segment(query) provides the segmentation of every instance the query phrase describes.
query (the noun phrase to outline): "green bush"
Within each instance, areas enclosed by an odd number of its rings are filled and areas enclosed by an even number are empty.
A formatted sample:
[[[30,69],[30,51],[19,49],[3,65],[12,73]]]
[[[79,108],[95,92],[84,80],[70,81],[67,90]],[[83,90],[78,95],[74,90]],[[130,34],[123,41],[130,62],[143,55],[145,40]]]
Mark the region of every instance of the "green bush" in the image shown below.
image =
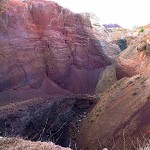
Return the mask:
[[[144,32],[144,28],[142,27],[140,30],[140,32]]]

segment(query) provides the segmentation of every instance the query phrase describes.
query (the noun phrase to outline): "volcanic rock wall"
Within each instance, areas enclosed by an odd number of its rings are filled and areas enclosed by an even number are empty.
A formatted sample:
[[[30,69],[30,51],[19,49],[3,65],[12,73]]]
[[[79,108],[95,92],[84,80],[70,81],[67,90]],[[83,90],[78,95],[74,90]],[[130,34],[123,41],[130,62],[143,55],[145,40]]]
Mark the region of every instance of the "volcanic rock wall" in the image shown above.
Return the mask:
[[[68,10],[63,8],[55,3],[44,0],[40,1],[30,0],[26,2],[23,2],[19,0],[10,0],[7,5],[7,9],[0,15],[0,67],[0,91],[27,89],[32,89],[42,91],[48,91],[47,93],[51,94],[88,93],[92,93],[95,89],[98,77],[105,67],[111,63],[111,59],[104,54],[104,48],[93,33],[93,28],[91,23],[89,14],[75,14]]]

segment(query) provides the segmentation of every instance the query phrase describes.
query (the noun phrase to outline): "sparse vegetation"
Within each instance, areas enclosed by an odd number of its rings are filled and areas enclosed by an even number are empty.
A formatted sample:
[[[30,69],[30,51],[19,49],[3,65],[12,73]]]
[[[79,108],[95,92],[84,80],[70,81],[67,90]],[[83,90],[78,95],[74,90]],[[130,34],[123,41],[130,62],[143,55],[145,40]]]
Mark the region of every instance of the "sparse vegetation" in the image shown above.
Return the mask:
[[[144,28],[142,27],[140,30],[141,34],[142,33],[144,32]]]

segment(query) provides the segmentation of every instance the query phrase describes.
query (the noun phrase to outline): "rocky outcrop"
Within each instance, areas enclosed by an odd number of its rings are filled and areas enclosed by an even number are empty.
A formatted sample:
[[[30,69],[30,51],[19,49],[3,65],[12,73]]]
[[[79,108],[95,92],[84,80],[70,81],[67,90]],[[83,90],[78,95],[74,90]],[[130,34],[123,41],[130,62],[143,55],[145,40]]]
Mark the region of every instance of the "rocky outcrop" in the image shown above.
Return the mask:
[[[128,48],[120,54],[118,58],[116,60],[118,67],[121,70],[126,74],[128,74],[130,76],[140,73],[144,73],[144,72],[149,70],[150,69],[149,52],[150,47],[149,40],[149,35],[146,33],[141,33],[139,36],[131,40],[131,41]]]
[[[64,148],[60,146],[58,146],[51,142],[45,143],[47,142],[43,142],[37,141],[39,142],[33,142],[17,138],[2,138],[1,136],[0,141],[0,149],[5,150],[11,150],[9,149],[14,150],[24,149],[31,150],[42,150],[40,149],[45,150],[72,150],[69,148]]]
[[[44,0],[40,1],[30,0],[26,1],[14,0],[10,0],[7,5],[7,9],[1,14],[0,19],[0,91],[13,91],[19,93],[18,90],[30,90],[30,94],[27,96],[34,94],[32,95],[48,94],[55,95],[75,93],[92,93],[95,89],[98,77],[101,72],[106,66],[111,64],[112,62],[110,58],[112,53],[116,56],[120,52],[118,48],[105,42],[105,46],[100,42],[102,33],[106,33],[105,38],[108,34],[103,29],[95,23],[91,23],[92,18],[90,14],[75,14],[68,10],[63,8],[56,3]],[[98,36],[96,36],[96,25],[100,30]]]
[[[124,50],[129,46],[130,46],[130,42],[137,38],[138,34],[139,36],[139,31],[141,30],[134,28],[136,29],[132,29],[118,28],[110,28],[109,30],[111,34],[110,35],[111,38],[109,38],[109,41],[111,43],[117,44],[122,52]]]
[[[150,53],[150,36],[148,35],[147,35],[143,37],[139,43],[137,47],[137,50],[140,51],[144,51],[145,55],[149,55]]]

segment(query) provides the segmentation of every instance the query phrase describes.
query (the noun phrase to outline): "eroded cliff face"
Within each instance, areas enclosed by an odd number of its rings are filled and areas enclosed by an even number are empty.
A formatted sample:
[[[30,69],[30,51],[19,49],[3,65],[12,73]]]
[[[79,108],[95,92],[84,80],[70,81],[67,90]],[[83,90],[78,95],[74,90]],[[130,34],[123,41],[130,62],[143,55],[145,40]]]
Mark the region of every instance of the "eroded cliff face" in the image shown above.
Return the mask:
[[[1,14],[0,19],[0,91],[12,91],[30,89],[30,93],[34,93],[34,95],[47,94],[54,95],[76,93],[92,93],[95,89],[98,77],[106,66],[112,63],[111,59],[105,55],[112,51],[110,51],[104,54],[104,50],[108,48],[106,43],[104,47],[96,37],[93,31],[93,26],[91,23],[89,14],[75,14],[68,10],[63,8],[54,2],[50,2],[45,0],[39,1],[30,0],[26,2],[23,2],[19,0],[10,0],[7,5],[7,9]],[[115,52],[115,55],[119,53],[118,47],[111,50]]]

